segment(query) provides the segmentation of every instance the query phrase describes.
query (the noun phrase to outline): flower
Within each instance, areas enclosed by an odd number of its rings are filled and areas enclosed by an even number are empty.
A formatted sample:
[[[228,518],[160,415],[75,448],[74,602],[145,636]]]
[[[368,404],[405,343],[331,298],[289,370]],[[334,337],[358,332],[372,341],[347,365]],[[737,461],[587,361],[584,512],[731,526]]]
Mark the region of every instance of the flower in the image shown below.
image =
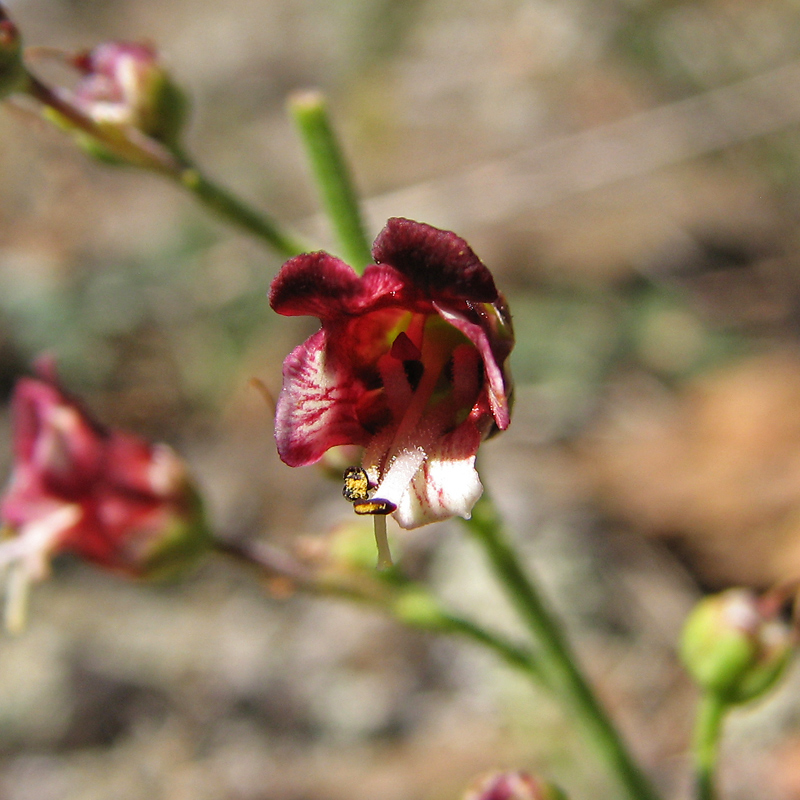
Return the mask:
[[[502,772],[498,771],[485,774],[474,781],[463,796],[461,800],[563,800],[564,794],[552,784],[543,782],[524,772],[518,771],[512,771]]]
[[[281,459],[291,467],[315,463],[333,446],[352,444],[364,447],[362,463],[370,495],[352,495],[357,513],[392,514],[401,527],[408,529],[456,515],[468,518],[483,489],[473,463],[482,438],[509,426],[511,383],[506,361],[514,343],[509,311],[488,270],[463,239],[449,232],[403,218],[392,218],[376,239],[372,252],[375,262],[360,277],[346,264],[324,251],[301,255],[286,262],[270,287],[271,308],[283,315],[316,315],[322,328],[291,353],[284,362],[283,385],[276,409],[276,440]],[[348,472],[348,483],[359,484],[357,473]]]
[[[0,567],[11,567],[7,616],[10,628],[20,627],[28,583],[46,577],[51,557],[66,551],[105,568],[135,577],[163,577],[183,570],[208,548],[210,540],[198,495],[188,477],[183,463],[167,445],[148,443],[131,434],[103,428],[90,417],[80,404],[60,388],[51,361],[39,362],[39,379],[25,378],[17,383],[12,400],[14,465],[10,481],[0,505],[0,515],[9,537],[0,543]]]
[[[176,146],[186,118],[187,104],[184,96],[164,68],[156,51],[150,45],[120,41],[111,41],[75,55],[70,62],[82,75],[72,95],[72,100],[78,108],[97,123],[108,130],[119,128],[136,130],[170,147]]]

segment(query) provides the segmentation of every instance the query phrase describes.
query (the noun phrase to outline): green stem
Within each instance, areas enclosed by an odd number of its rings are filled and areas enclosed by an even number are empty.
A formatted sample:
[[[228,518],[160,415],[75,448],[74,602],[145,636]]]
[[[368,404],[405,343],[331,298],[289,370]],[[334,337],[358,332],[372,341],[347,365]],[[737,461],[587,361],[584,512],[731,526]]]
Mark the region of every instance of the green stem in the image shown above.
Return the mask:
[[[311,249],[284,229],[269,216],[255,210],[209,179],[183,155],[134,128],[120,126],[112,127],[99,125],[82,111],[33,75],[28,72],[24,89],[46,109],[48,116],[61,127],[100,145],[124,163],[153,171],[172,181],[189,192],[208,209],[263,241],[286,259]]]
[[[715,693],[705,693],[699,703],[693,738],[693,753],[695,776],[696,800],[713,800],[716,796],[714,785],[714,778],[722,726],[729,705]]]
[[[421,630],[434,631],[464,638],[491,650],[509,665],[524,672],[537,683],[545,685],[546,680],[534,654],[528,650],[473,622],[443,609],[434,596],[423,587],[411,584],[398,576],[399,584],[394,585],[390,582],[369,580],[319,578],[287,552],[263,543],[233,543],[216,539],[213,544],[216,551],[252,568],[262,577],[286,579],[299,589],[315,594],[349,600],[383,611],[407,626]]]
[[[362,220],[358,199],[346,162],[331,125],[325,100],[322,94],[316,91],[303,91],[290,97],[289,110],[302,139],[323,206],[333,228],[343,258],[360,274],[371,261],[371,251]]]
[[[530,678],[541,685],[546,685],[546,678],[534,654],[529,650],[512,643],[495,633],[470,620],[466,619],[443,608],[437,598],[421,585],[401,578],[397,588],[388,601],[385,597],[370,598],[397,620],[411,627],[464,637],[491,650],[508,664],[527,673]]]
[[[301,241],[282,229],[275,221],[268,216],[252,209],[229,192],[213,182],[205,176],[195,167],[184,167],[178,175],[174,176],[177,183],[194,195],[206,208],[264,241],[283,257],[289,258],[311,249]]]
[[[616,775],[631,800],[657,800],[657,793],[633,759],[613,724],[578,667],[570,647],[553,615],[548,609],[531,579],[523,569],[514,550],[508,540],[495,507],[486,493],[473,509],[472,518],[465,523],[482,548],[504,589],[533,634],[539,647],[540,664],[548,683],[562,700],[569,704],[599,754]]]
[[[535,682],[542,686],[547,686],[547,679],[542,670],[536,657],[528,650],[505,640],[505,639],[467,619],[443,611],[443,622],[442,631],[448,633],[466,638],[491,650],[509,665],[526,673]]]

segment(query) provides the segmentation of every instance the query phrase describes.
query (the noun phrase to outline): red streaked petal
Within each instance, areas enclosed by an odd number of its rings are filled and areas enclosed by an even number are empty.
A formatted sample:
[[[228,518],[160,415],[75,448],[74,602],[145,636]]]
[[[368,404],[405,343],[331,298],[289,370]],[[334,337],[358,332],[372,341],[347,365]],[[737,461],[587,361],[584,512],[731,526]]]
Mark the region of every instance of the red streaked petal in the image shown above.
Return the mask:
[[[281,459],[290,466],[301,466],[317,462],[328,448],[344,444],[365,444],[370,436],[359,423],[356,414],[357,405],[364,389],[354,381],[352,373],[343,365],[331,363],[326,347],[327,331],[321,330],[291,352],[284,363],[284,382],[276,410],[276,440]]]
[[[407,490],[402,497],[394,516],[401,528],[410,529],[454,516],[469,518],[473,507],[483,492],[483,487],[475,467],[476,454],[481,441],[481,432],[470,422],[466,422],[454,431],[438,440],[414,476]]]

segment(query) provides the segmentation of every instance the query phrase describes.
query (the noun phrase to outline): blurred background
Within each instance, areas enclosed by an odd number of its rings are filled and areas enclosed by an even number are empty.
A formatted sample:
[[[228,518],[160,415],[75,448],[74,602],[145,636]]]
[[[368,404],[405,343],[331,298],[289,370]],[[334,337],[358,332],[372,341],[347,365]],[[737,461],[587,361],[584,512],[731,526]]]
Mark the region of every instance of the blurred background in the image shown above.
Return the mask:
[[[320,243],[330,244],[284,104],[294,89],[323,88],[366,203],[371,236],[390,215],[413,217],[460,233],[492,269],[515,314],[517,403],[512,428],[482,449],[482,475],[567,625],[586,668],[644,764],[671,799],[689,794],[685,752],[695,694],[675,661],[674,644],[685,613],[702,591],[738,584],[762,587],[800,575],[800,44],[800,5],[790,0],[249,0],[15,0],[9,7],[28,44],[79,50],[111,37],[155,42],[193,101],[189,149],[212,176]],[[0,641],[0,800],[455,800],[476,771],[510,765],[543,772],[579,797],[612,798],[616,793],[557,708],[492,659],[459,642],[432,639],[336,601],[272,597],[234,565],[215,558],[177,587],[139,587],[65,560],[34,594],[29,631]],[[43,349],[56,353],[64,380],[105,421],[172,444],[190,460],[221,536],[319,542],[332,522],[350,515],[336,482],[282,465],[275,454],[269,412],[248,381],[256,376],[277,392],[283,356],[315,327],[309,319],[273,319],[265,295],[280,262],[153,176],[89,163],[57,130],[6,106],[0,110],[0,382],[4,408],[12,385]],[[721,766],[725,798],[800,799],[800,677],[795,670],[778,694],[731,719]],[[407,551],[454,606],[515,635],[516,623],[457,525],[444,524],[397,536],[397,552]],[[7,467],[10,451],[5,409],[0,453]]]

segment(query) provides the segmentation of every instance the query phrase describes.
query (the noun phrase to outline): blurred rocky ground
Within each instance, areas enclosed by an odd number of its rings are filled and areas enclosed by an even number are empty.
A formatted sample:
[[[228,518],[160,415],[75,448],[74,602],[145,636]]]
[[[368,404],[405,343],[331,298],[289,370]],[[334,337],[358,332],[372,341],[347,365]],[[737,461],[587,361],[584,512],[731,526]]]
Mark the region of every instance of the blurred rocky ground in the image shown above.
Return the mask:
[[[513,362],[518,388],[514,425],[484,449],[483,474],[562,616],[599,691],[667,797],[687,797],[686,745],[694,696],[675,659],[675,640],[686,610],[704,589],[796,579],[800,570],[800,358],[798,347],[800,12],[791,0],[408,0],[228,0],[16,0],[9,7],[30,45],[76,49],[113,37],[155,41],[194,100],[189,149],[213,176],[323,244],[330,245],[284,105],[289,92],[317,85],[327,93],[376,233],[388,215],[409,216],[455,230],[471,242],[510,299],[519,338]],[[0,796],[1,800],[452,800],[477,771],[501,765],[541,770],[580,798],[617,796],[559,711],[512,673],[467,645],[412,633],[359,608],[297,596],[276,599],[234,565],[213,559],[181,586],[139,587],[66,561],[35,594],[28,632],[0,641]],[[312,329],[307,320],[272,319],[265,293],[280,263],[245,236],[226,228],[155,177],[89,163],[62,135],[17,107],[0,109],[0,390],[4,399],[39,351],[55,352],[65,381],[106,421],[170,443],[186,455],[206,492],[220,535],[261,537],[289,547],[298,535],[316,537],[349,512],[338,487],[315,472],[285,468],[274,453],[268,409],[247,382],[254,375],[277,391],[282,357]],[[721,764],[725,798],[800,799],[798,675],[795,671],[774,698],[733,718]],[[457,524],[405,534],[397,547],[423,554],[433,583],[459,610],[519,632]],[[42,74],[63,78],[51,60],[40,56]]]

